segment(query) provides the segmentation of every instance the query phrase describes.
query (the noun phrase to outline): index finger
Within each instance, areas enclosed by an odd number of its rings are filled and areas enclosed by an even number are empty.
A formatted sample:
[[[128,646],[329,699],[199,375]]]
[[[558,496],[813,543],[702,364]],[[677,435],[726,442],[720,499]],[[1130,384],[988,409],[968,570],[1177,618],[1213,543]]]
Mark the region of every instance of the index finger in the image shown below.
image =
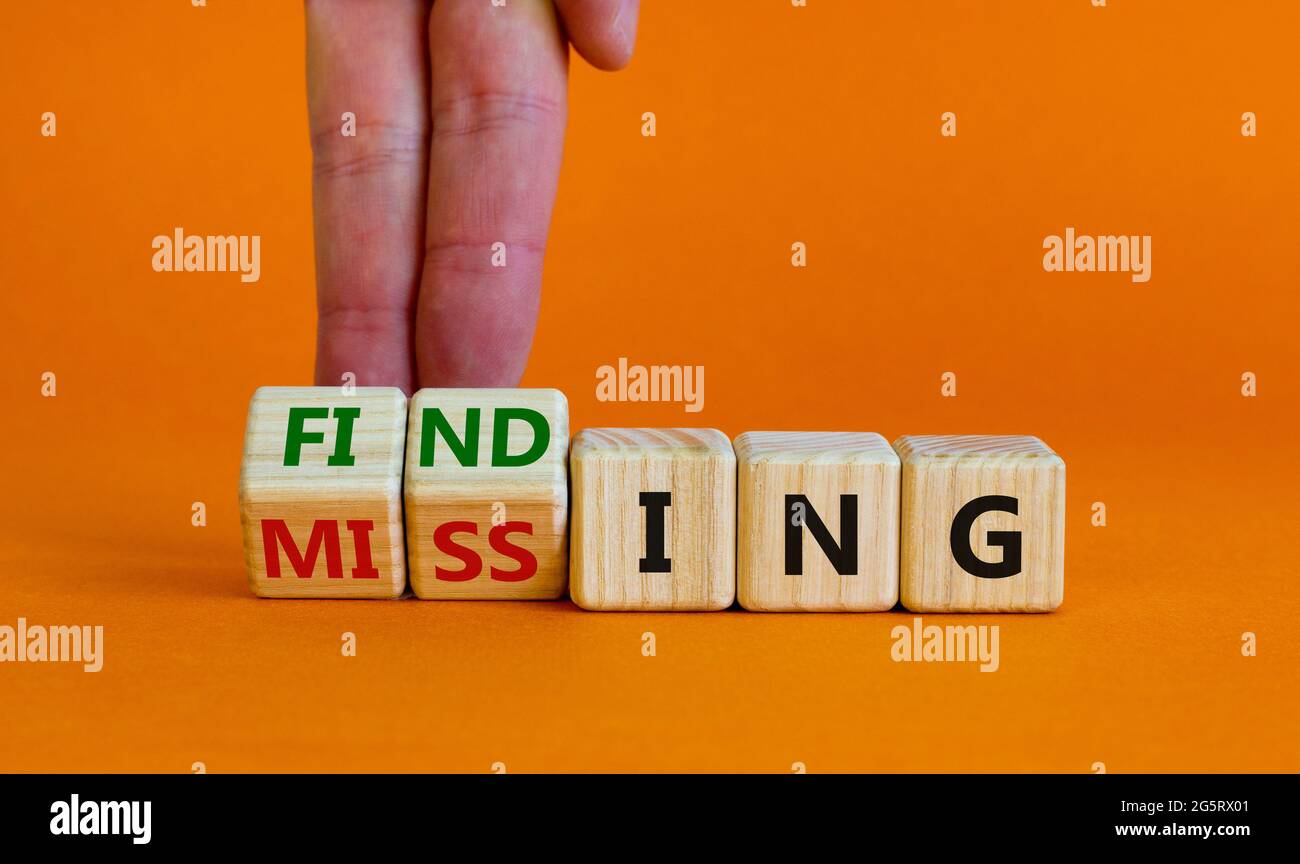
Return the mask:
[[[427,34],[428,0],[378,0],[362,4],[347,0],[310,0],[306,3],[309,119],[311,128],[318,318],[316,384],[338,386],[344,373],[353,373],[357,384],[397,386],[409,392],[414,384],[412,328],[422,249],[428,121],[427,84]]]

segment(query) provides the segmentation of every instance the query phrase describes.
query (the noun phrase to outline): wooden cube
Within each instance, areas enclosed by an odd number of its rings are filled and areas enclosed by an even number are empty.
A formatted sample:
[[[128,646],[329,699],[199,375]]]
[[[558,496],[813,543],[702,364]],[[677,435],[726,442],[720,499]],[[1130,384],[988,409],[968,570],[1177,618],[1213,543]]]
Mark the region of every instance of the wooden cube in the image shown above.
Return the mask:
[[[918,612],[1039,612],[1055,610],[1063,600],[1064,577],[1065,466],[1063,460],[1037,438],[1030,436],[901,436],[894,444],[902,462],[901,600],[906,609]]]
[[[412,397],[406,448],[405,505],[411,588],[421,599],[557,599],[566,591],[568,568],[568,413],[566,397],[555,389],[422,389]]]
[[[739,604],[752,611],[884,611],[897,604],[899,589],[899,517],[900,461],[884,437],[874,433],[781,432],[746,432],[735,440],[739,495],[737,581]]]
[[[265,597],[396,598],[404,592],[406,579],[401,492],[407,397],[397,388],[359,387],[347,396],[341,387],[261,387],[254,393],[249,407],[240,482],[240,505],[249,583],[254,594]]]
[[[581,607],[592,610],[720,610],[732,604],[735,592],[735,545],[736,459],[730,440],[721,432],[710,429],[586,429],[574,437],[571,452],[574,515],[571,542],[571,597]]]

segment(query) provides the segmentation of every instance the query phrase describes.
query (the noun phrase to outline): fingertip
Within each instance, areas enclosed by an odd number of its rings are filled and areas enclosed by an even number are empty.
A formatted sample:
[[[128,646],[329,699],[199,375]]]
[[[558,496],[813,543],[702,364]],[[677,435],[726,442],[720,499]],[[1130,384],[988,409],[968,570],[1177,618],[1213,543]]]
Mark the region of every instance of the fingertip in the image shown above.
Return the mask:
[[[640,0],[558,0],[558,4],[570,41],[581,56],[595,67],[604,71],[617,71],[626,67],[632,59],[638,25]]]

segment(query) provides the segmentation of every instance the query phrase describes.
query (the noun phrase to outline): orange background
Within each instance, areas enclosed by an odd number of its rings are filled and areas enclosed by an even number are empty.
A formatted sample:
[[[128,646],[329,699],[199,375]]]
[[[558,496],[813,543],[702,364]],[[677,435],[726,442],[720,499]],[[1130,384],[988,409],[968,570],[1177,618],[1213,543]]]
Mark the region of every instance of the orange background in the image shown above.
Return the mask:
[[[769,428],[1038,434],[1066,458],[1069,479],[1066,603],[1055,615],[963,617],[1001,626],[1001,668],[891,662],[889,631],[911,615],[591,614],[566,603],[260,602],[246,588],[235,498],[245,409],[255,385],[311,383],[314,341],[314,288],[302,11],[299,2],[15,3],[0,34],[3,376],[0,623],[105,625],[105,671],[90,675],[71,663],[0,665],[0,771],[116,771],[367,770],[468,771],[628,770],[825,771],[925,770],[998,771],[1240,771],[1300,770],[1296,478],[1300,98],[1294,42],[1300,10],[1293,2],[889,2],[734,0],[647,0],[632,68],[610,76],[573,61],[569,137],[546,264],[542,314],[524,384],[565,390],[574,425],[713,425],[730,434]],[[191,232],[262,234],[262,281],[246,286],[233,274],[153,273],[150,240],[179,226]],[[618,359],[706,366],[706,408],[596,402],[594,369]],[[1041,240],[1065,231],[1153,235],[1152,281],[1135,285],[1126,274],[1045,274]],[[957,112],[959,137],[939,137],[941,112]],[[808,243],[808,268],[789,266],[793,241]],[[959,397],[940,398],[942,372],[958,374]],[[358,657],[340,657],[340,633],[358,634]],[[1259,375],[1258,398],[1239,395],[1244,370]],[[1241,112],[1257,112],[1259,137],[1240,135]],[[58,397],[40,397],[43,371],[58,373]],[[1240,655],[1241,633],[1258,633],[1259,657]],[[657,112],[658,137],[641,137],[641,112]],[[207,502],[209,526],[190,527],[194,500]],[[58,113],[58,137],[39,136],[45,110]],[[1089,506],[1105,501],[1110,525],[1091,527]],[[658,657],[639,654],[645,630],[657,633]]]

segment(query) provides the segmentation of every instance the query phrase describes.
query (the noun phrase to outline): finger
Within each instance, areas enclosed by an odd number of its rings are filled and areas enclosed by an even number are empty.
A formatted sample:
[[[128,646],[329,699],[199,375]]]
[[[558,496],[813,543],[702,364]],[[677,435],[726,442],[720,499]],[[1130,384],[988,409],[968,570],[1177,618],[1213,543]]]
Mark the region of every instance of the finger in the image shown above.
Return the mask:
[[[526,363],[538,311],[543,255],[560,166],[566,111],[567,50],[551,0],[513,0],[502,7],[488,3],[436,2],[430,15],[431,85],[431,135],[425,260],[416,321],[418,381],[421,386],[516,386]]]
[[[318,317],[316,383],[337,386],[345,373],[354,373],[357,384],[399,386],[409,393],[414,383],[412,329],[423,241],[428,137],[428,0],[374,0],[365,4],[348,0],[306,0],[308,101],[313,157],[313,208],[315,225]],[[355,137],[344,136],[344,112],[355,114]]]
[[[632,56],[637,27],[640,0],[556,0],[569,39],[587,61],[598,68],[611,71],[621,69],[629,63]]]

